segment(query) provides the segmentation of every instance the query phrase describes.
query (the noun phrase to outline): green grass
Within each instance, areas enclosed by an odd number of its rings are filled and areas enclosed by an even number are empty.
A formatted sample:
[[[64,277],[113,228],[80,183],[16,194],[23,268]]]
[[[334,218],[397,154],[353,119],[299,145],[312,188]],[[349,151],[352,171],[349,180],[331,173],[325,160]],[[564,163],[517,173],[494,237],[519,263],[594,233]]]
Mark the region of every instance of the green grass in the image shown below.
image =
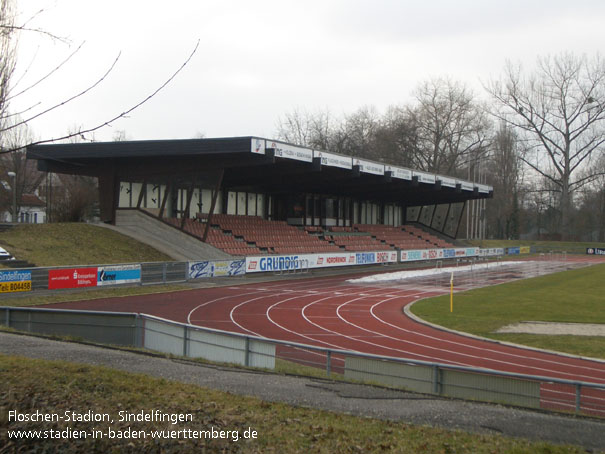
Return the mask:
[[[81,223],[53,223],[49,224],[36,224],[20,225],[0,234],[0,245],[6,249],[19,260],[26,260],[39,266],[59,266],[142,262],[171,261],[170,257],[157,251],[151,247],[110,229],[89,224]]]
[[[191,290],[190,284],[166,284],[164,285],[135,286],[129,287],[107,288],[97,288],[89,290],[69,291],[61,291],[50,294],[46,293],[42,294],[36,294],[36,292],[15,294],[13,296],[0,299],[0,306],[23,307],[42,305],[65,302],[76,301],[87,301],[102,298],[106,298],[130,296]]]
[[[219,453],[431,453],[582,453],[584,449],[489,435],[476,435],[458,431],[418,426],[297,407],[279,403],[267,403],[255,398],[244,397],[195,386],[99,367],[0,355],[0,404],[0,446],[4,446],[11,452],[60,452],[64,453],[87,452],[127,452],[172,453],[180,452]],[[257,432],[257,439],[233,441],[229,439],[156,441],[149,439],[35,439],[17,442],[8,441],[8,430],[63,430],[69,425],[73,429],[89,431],[103,424],[86,422],[71,423],[63,422],[8,422],[8,409],[26,413],[39,412],[45,414],[57,413],[63,415],[65,411],[108,413],[113,419],[112,430],[124,430],[129,426],[134,430],[190,429],[195,430],[236,430],[241,435],[248,427]],[[118,422],[118,411],[136,412],[157,409],[164,413],[192,415],[193,421],[175,425],[158,422]]]
[[[427,321],[453,329],[495,339],[586,356],[605,358],[605,337],[573,336],[554,336],[519,334],[497,334],[493,332],[506,325],[523,321],[572,322],[583,323],[605,323],[605,264],[593,266],[490,287],[477,289],[454,295],[454,312],[450,313],[449,296],[427,299],[414,304],[412,312]]]

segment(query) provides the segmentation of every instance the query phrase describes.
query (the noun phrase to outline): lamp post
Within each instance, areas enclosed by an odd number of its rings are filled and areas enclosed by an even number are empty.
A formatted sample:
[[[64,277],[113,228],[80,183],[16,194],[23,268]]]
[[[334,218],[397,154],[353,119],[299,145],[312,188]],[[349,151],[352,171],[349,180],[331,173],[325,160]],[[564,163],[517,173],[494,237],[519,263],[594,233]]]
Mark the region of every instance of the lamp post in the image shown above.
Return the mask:
[[[7,176],[11,177],[12,181],[12,192],[13,200],[12,198],[13,203],[12,216],[12,222],[15,223],[17,222],[17,198],[16,177],[16,173],[12,171],[10,171],[6,173],[9,175]]]

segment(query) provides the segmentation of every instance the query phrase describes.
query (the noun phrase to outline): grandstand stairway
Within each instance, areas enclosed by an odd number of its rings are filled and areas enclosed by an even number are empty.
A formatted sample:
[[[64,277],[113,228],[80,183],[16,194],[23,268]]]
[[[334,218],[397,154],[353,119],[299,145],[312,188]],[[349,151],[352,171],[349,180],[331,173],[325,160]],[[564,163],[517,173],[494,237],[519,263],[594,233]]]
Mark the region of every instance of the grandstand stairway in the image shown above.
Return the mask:
[[[177,260],[222,260],[232,258],[229,254],[208,244],[202,242],[191,236],[186,234],[143,212],[135,209],[121,209],[116,211],[116,224],[114,229],[126,235],[151,246]]]

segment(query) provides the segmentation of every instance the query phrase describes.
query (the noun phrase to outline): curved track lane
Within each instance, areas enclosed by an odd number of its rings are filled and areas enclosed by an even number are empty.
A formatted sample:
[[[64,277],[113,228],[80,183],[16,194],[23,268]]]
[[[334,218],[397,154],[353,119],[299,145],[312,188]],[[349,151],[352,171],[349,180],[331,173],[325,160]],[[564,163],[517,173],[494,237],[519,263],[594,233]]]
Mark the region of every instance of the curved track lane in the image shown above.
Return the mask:
[[[605,362],[594,361],[500,344],[444,331],[417,322],[404,315],[403,308],[416,300],[447,293],[449,279],[420,279],[391,284],[352,284],[345,276],[279,281],[151,295],[57,304],[51,307],[115,311],[141,312],[195,325],[329,348],[473,367],[478,367],[516,373],[605,384]],[[477,275],[460,280],[457,290],[506,281],[515,278],[509,270],[494,269],[481,275],[482,284]],[[556,401],[563,394],[571,394],[570,389],[543,386],[543,400],[550,396]],[[315,359],[301,353],[300,357],[305,361],[325,364],[325,356],[315,353]],[[297,349],[281,347],[281,352],[296,356]],[[342,368],[342,358],[335,357],[334,369]],[[605,394],[596,398],[603,399],[605,409]],[[546,272],[543,264],[539,274]]]

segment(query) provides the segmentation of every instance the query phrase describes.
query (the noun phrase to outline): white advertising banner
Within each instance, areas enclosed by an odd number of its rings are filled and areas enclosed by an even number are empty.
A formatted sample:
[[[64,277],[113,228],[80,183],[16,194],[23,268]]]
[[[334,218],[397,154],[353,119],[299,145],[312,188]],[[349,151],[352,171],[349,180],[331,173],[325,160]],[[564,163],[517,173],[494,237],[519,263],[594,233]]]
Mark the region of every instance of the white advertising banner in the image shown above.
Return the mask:
[[[378,163],[361,159],[355,159],[354,162],[355,165],[359,166],[361,172],[366,173],[377,175],[384,175],[385,167],[383,164]]]
[[[245,262],[242,258],[241,260],[209,261],[189,262],[189,278],[192,279],[219,277],[243,275],[245,274]]]
[[[437,176],[437,179],[441,181],[441,186],[446,187],[455,188],[456,186],[456,180],[452,178],[442,176],[438,175],[440,176]]]
[[[433,174],[426,173],[417,171],[413,171],[413,176],[417,176],[420,183],[434,184],[436,180],[436,176]]]
[[[397,251],[377,251],[375,252],[326,253],[318,254],[310,254],[246,257],[246,273],[265,272],[275,272],[292,271],[306,269],[335,267],[340,266],[348,266],[369,264],[392,263],[397,262]]]
[[[471,193],[474,189],[474,184],[470,182],[466,181],[459,181],[459,182],[461,185],[461,189],[467,191],[471,191]]]
[[[322,151],[314,151],[314,156],[320,158],[322,166],[326,166],[335,167],[346,169],[352,169],[352,158],[350,157],[334,154]]]
[[[395,178],[405,180],[411,180],[412,178],[412,172],[411,170],[398,167],[395,166],[385,165],[385,172],[388,172],[387,171],[392,173],[392,177]]]
[[[471,257],[479,255],[479,248],[472,247],[470,248],[433,249],[411,250],[403,250],[400,254],[400,261],[403,262],[418,261],[443,259],[454,258]]]
[[[253,137],[251,140],[251,152],[256,154],[260,154],[264,155],[265,153],[265,140],[263,139]]]
[[[273,149],[276,157],[295,160],[306,162],[313,162],[313,150],[306,148],[297,146],[274,141],[271,142],[266,142],[266,147]]]
[[[492,191],[493,189],[493,188],[489,186],[480,184],[477,185],[477,186],[480,193],[489,193],[491,189]]]
[[[504,248],[483,248],[479,250],[479,255],[482,256],[498,256],[505,255],[505,253]]]

